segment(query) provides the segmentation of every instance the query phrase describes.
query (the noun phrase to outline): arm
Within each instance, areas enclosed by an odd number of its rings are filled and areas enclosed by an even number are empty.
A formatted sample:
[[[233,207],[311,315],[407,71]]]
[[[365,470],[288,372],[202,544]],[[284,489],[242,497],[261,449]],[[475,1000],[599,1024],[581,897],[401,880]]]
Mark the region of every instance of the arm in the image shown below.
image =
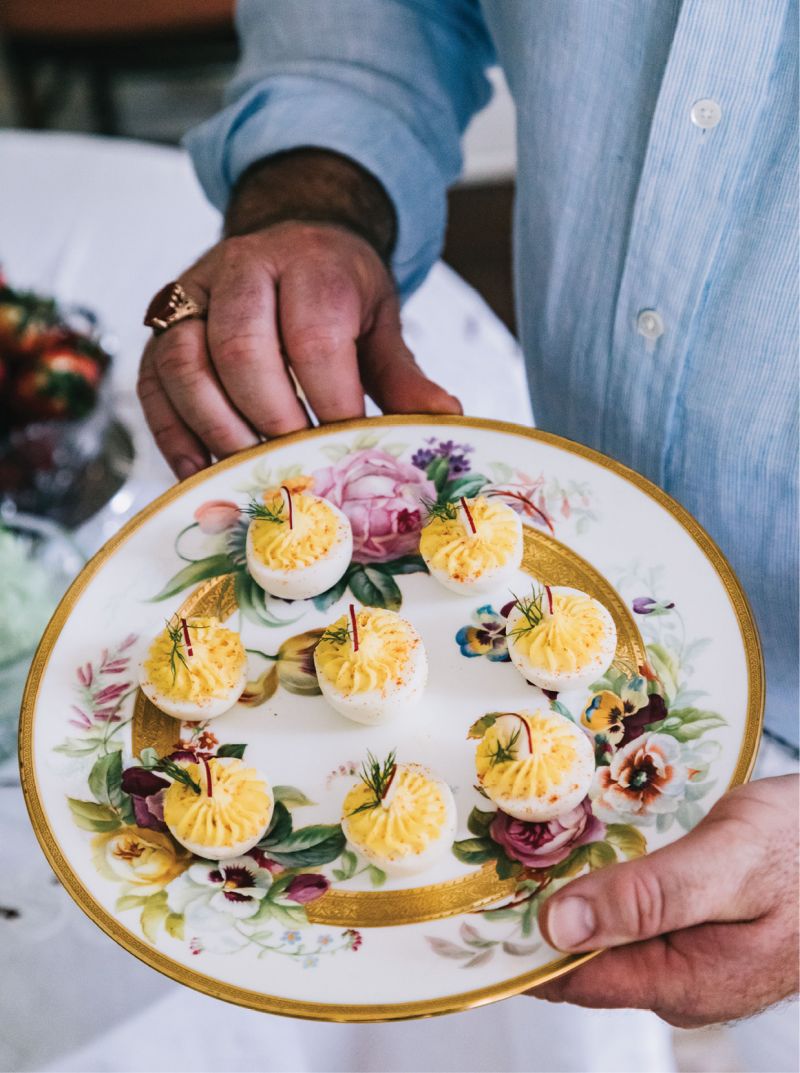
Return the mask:
[[[365,391],[387,412],[459,412],[459,403],[422,374],[402,340],[394,280],[405,294],[420,282],[439,253],[444,229],[446,187],[460,169],[459,137],[469,117],[489,93],[482,71],[492,55],[474,0],[306,0],[301,5],[245,0],[238,13],[245,54],[231,93],[236,101],[188,138],[200,178],[211,200],[226,210],[225,238],[180,277],[186,291],[208,311],[208,321],[183,321],[147,344],[140,371],[139,394],[152,433],[179,478],[260,439],[305,427],[310,421],[294,380],[321,422],[363,415]]]

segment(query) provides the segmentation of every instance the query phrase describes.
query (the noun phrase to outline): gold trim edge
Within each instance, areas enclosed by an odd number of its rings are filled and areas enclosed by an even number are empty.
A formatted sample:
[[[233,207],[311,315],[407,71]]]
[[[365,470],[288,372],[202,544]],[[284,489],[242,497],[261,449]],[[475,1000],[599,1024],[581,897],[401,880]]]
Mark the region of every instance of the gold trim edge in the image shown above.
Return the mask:
[[[92,557],[64,595],[48,625],[33,658],[22,701],[19,731],[19,761],[21,782],[26,805],[36,837],[59,880],[88,917],[129,953],[172,979],[207,994],[235,1004],[283,1016],[339,1022],[370,1022],[399,1020],[453,1013],[507,998],[553,980],[602,952],[565,956],[509,980],[449,996],[388,1005],[342,1005],[306,1002],[272,996],[224,983],[173,960],[149,946],[122,925],[95,900],[66,861],[52,835],[39,791],[33,757],[33,726],[37,694],[51,652],[72,607],[98,569],[133,533],[169,502],[219,472],[282,446],[314,437],[370,427],[422,424],[450,425],[489,430],[539,441],[586,459],[624,479],[654,500],[681,525],[713,566],[731,602],[743,642],[748,672],[747,716],[741,747],[729,788],[747,782],[754,767],[763,723],[765,692],[763,656],[755,620],[741,585],[721,549],[684,507],[651,481],[619,462],[588,447],[552,433],[491,419],[419,414],[356,419],[289,434],[277,440],[251,447],[168,489],[133,518]]]

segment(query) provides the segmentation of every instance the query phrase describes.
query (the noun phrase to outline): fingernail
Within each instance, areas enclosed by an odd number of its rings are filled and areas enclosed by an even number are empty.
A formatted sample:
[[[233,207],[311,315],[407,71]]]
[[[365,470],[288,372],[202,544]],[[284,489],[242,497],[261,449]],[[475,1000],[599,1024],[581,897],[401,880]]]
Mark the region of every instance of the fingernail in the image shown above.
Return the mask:
[[[572,949],[585,943],[592,937],[596,928],[596,918],[593,905],[583,897],[569,896],[553,902],[547,909],[547,929],[552,945],[559,949],[566,950]]]
[[[175,460],[174,470],[179,480],[184,480],[191,476],[198,471],[200,467],[190,458],[183,456]]]

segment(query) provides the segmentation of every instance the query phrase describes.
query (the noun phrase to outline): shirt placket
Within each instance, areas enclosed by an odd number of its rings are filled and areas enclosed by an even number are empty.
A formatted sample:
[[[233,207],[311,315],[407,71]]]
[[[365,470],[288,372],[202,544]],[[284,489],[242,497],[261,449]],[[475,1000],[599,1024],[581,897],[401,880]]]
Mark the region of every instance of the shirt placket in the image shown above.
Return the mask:
[[[725,4],[704,0],[684,0],[659,95],[635,203],[618,296],[609,359],[603,431],[604,449],[662,484],[665,480],[664,463],[672,437],[675,403],[690,353],[692,327],[728,216],[761,109],[783,20],[784,0],[726,0]],[[691,355],[691,360],[702,361],[702,355]]]

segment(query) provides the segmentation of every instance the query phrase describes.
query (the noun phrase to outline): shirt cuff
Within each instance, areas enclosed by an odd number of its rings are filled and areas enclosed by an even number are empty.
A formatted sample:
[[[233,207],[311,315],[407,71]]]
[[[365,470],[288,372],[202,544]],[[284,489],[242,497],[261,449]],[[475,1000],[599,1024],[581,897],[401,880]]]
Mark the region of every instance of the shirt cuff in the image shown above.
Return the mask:
[[[256,86],[234,104],[189,133],[183,140],[193,159],[198,178],[209,200],[223,211],[236,180],[251,164],[269,155],[294,148],[309,147],[329,149],[350,158],[371,173],[383,185],[397,213],[397,241],[391,264],[402,300],[408,297],[424,278],[442,251],[446,219],[446,180],[423,143],[397,114],[372,98],[331,81],[283,75]]]

